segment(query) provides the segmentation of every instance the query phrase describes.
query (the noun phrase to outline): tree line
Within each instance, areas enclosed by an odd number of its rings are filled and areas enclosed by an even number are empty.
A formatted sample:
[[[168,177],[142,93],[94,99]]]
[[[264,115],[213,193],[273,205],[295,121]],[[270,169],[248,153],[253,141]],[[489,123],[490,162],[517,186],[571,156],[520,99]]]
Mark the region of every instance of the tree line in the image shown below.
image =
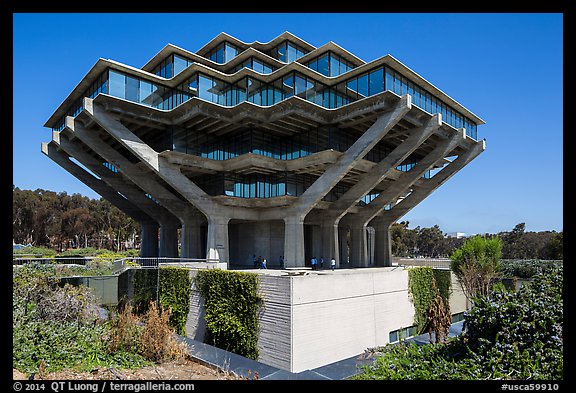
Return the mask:
[[[57,192],[40,189],[33,190],[22,190],[13,185],[13,242],[23,244],[31,244],[38,247],[49,247],[60,252],[70,248],[91,247],[120,251],[136,246],[136,238],[140,230],[139,224],[103,198],[91,199],[76,193],[69,196],[66,192]],[[462,246],[464,238],[447,237],[438,226],[410,229],[408,220],[392,224],[390,232],[393,255],[399,257],[449,257],[455,249]],[[563,232],[548,231],[538,232],[525,232],[525,223],[519,223],[511,231],[494,234],[485,234],[485,237],[499,236],[503,242],[502,259],[563,259]]]
[[[409,224],[408,220],[393,224],[390,230],[390,234],[392,245],[392,254],[397,257],[449,257],[454,250],[462,246],[464,238],[448,237],[444,234],[438,225],[428,228],[422,228],[408,229]],[[485,238],[499,237],[502,241],[502,259],[543,259],[558,260],[563,259],[563,232],[548,231],[534,232],[525,232],[525,223],[519,223],[510,231],[505,231],[494,234],[484,233]]]
[[[97,199],[92,199],[76,193],[69,196],[66,192],[55,192],[42,189],[30,190],[22,190],[13,185],[13,242],[21,244],[31,244],[38,247],[48,247],[61,252],[69,248],[92,247],[120,251],[133,247],[140,230],[139,224],[103,198]]]

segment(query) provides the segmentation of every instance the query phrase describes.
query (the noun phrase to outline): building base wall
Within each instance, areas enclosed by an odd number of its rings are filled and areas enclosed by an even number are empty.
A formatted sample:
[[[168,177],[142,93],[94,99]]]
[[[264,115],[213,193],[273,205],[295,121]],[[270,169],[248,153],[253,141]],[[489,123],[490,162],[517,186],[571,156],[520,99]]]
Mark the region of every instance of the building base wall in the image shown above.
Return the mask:
[[[319,274],[297,275],[260,275],[260,293],[265,300],[259,316],[260,330],[258,344],[260,353],[259,362],[295,373],[319,367],[363,353],[366,349],[388,344],[390,332],[413,325],[414,308],[408,296],[408,270],[400,267],[382,267],[331,272],[327,270]],[[186,327],[188,337],[201,340],[204,334],[203,317],[203,301],[193,286],[190,311]],[[453,275],[453,290],[450,301],[452,315],[466,310],[466,301]]]

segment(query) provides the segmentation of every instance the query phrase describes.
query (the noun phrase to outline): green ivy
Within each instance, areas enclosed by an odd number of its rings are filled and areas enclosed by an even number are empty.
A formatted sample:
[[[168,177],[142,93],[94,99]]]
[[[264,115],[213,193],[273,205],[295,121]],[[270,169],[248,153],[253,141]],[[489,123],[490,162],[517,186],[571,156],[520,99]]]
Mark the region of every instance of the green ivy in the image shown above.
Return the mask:
[[[176,332],[181,335],[186,335],[185,328],[187,318],[190,308],[190,301],[191,281],[189,269],[176,267],[160,267],[159,278],[159,299],[161,307],[165,309],[171,308],[170,325],[175,328]]]
[[[234,353],[256,360],[259,355],[257,344],[259,330],[258,317],[258,311],[262,300],[258,293],[258,274],[213,269],[199,271],[195,279],[196,285],[205,302],[205,317],[207,333],[205,342]]]
[[[443,300],[446,305],[448,304],[451,291],[451,276],[449,270],[442,270],[424,266],[418,267],[410,268],[408,272],[408,290],[415,309],[414,322],[417,328],[418,334],[422,334],[426,329],[428,322],[428,311],[437,293],[433,289],[433,283],[435,282],[438,289]]]
[[[133,309],[136,314],[141,315],[146,312],[151,301],[156,301],[156,289],[158,277],[158,269],[132,269],[134,276],[134,292],[132,302]]]

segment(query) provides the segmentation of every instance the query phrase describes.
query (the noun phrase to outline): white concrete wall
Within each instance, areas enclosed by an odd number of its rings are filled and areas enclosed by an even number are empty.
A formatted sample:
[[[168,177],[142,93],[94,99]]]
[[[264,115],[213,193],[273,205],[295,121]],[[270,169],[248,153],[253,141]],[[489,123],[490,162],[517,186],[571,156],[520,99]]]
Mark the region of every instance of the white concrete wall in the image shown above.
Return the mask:
[[[366,269],[327,271],[301,276],[260,275],[260,293],[265,299],[259,316],[260,326],[258,345],[260,353],[259,362],[297,373],[361,354],[365,349],[388,344],[389,332],[413,325],[414,309],[408,295],[408,270],[400,267],[381,267]],[[187,336],[202,341],[204,335],[203,314],[203,301],[193,285],[191,296],[191,307],[186,326]],[[466,300],[454,275],[452,281],[453,290],[450,301],[452,314],[466,310]]]
[[[402,269],[386,269],[369,269],[342,274],[311,275],[293,278],[293,297],[292,301],[293,311],[293,360],[290,372],[298,372],[318,367],[362,353],[366,349],[388,343],[389,331],[412,325],[414,310],[407,294],[407,272]]]

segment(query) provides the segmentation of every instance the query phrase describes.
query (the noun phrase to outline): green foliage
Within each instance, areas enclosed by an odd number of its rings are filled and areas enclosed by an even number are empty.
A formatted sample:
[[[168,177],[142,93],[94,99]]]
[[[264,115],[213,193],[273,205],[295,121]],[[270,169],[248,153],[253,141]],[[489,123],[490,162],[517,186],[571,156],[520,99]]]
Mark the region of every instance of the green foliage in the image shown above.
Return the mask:
[[[56,251],[50,248],[43,247],[39,247],[29,246],[31,247],[26,247],[19,250],[13,250],[13,254],[14,256],[18,256],[22,254],[31,254],[36,255],[43,258],[48,258],[53,257],[56,255]]]
[[[41,265],[29,265],[13,269],[13,366],[20,371],[26,373],[38,372],[41,364],[45,365],[45,372],[58,371],[67,368],[73,368],[82,371],[88,371],[101,366],[129,368],[139,367],[149,363],[143,357],[133,352],[124,351],[108,352],[106,339],[110,333],[110,324],[96,319],[97,306],[88,288],[81,286],[76,288],[68,286],[59,287],[57,278],[54,273],[53,267]]]
[[[159,275],[159,297],[161,309],[171,309],[170,320],[170,325],[176,329],[176,334],[185,335],[185,327],[187,318],[190,308],[190,303],[191,281],[189,269],[176,267],[161,267]]]
[[[540,260],[512,260],[502,259],[500,262],[499,271],[501,276],[506,277],[533,278],[534,276],[544,274],[558,265],[562,265],[562,261]]]
[[[150,301],[156,301],[157,297],[157,293],[158,269],[135,269],[131,270],[134,275],[134,293],[132,301],[132,305],[136,314],[141,315],[147,312]]]
[[[492,281],[497,273],[502,252],[502,242],[499,237],[488,238],[479,236],[475,236],[464,241],[463,245],[452,253],[451,258],[451,269],[458,279],[466,296],[470,299],[478,295],[487,295],[491,289]]]
[[[522,287],[517,291],[506,291],[498,289],[488,295],[476,298],[472,310],[465,315],[465,333],[442,344],[418,346],[412,343],[386,346],[377,349],[375,361],[370,365],[362,366],[358,375],[353,379],[460,380],[506,379],[511,380],[559,380],[563,378],[563,288],[563,270],[561,265],[552,268],[536,278],[528,285]]]
[[[445,305],[448,305],[451,291],[451,279],[449,270],[432,269],[431,267],[416,267],[408,269],[408,290],[415,309],[414,322],[417,328],[418,334],[424,333],[429,323],[428,312],[433,302],[436,295],[436,288],[438,289]]]
[[[199,271],[195,281],[197,287],[204,299],[205,305],[205,317],[207,332],[206,342],[221,348],[252,359],[258,359],[257,339],[258,335],[258,311],[262,300],[258,293],[258,274],[212,269]]]

